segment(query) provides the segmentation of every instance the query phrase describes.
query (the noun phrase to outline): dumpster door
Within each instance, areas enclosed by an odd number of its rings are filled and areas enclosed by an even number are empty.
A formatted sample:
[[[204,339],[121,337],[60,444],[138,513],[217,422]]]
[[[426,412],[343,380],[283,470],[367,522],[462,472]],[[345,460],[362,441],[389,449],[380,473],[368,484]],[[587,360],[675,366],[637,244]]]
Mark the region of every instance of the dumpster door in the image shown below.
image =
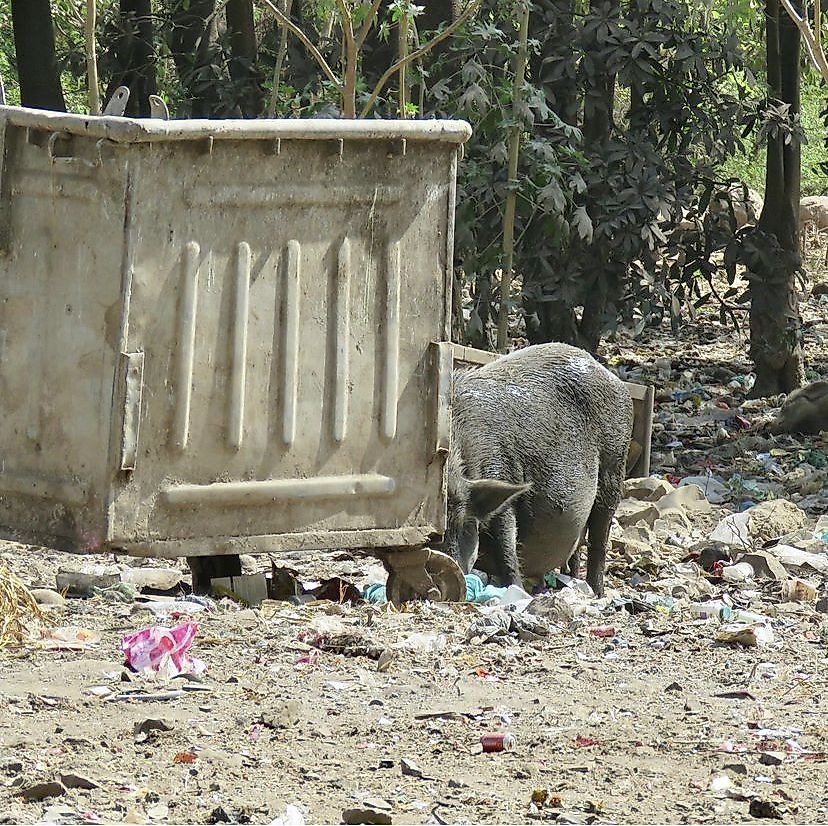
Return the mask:
[[[187,555],[304,549],[412,545],[445,528],[444,457],[449,358],[431,342],[448,341],[447,290],[451,244],[456,146],[450,143],[376,140],[268,142],[216,141],[208,155],[200,144],[147,144],[135,175],[137,204],[149,204],[135,220],[127,345],[123,356],[116,427],[123,433],[111,513],[111,543],[140,554]],[[158,169],[184,182],[159,198]]]

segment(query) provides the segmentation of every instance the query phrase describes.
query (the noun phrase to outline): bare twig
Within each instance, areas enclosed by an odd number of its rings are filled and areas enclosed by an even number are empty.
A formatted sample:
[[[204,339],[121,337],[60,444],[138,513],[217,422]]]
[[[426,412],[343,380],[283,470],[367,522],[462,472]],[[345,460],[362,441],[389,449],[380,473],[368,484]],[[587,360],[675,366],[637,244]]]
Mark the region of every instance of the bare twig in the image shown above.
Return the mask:
[[[283,26],[280,25],[280,36],[274,68],[272,86],[271,96],[268,108],[268,117],[275,117],[278,98],[279,88],[281,84],[281,74],[283,65],[287,50],[287,43],[288,33]],[[292,8],[292,0],[285,0],[285,15],[289,19]]]
[[[381,77],[361,112],[360,117],[366,117],[389,78],[393,76],[402,66],[420,58],[440,42],[450,36],[474,14],[480,7],[482,0],[473,0],[460,16],[448,27],[418,49],[408,54],[403,60],[399,60],[390,67]]]
[[[328,77],[337,87],[340,92],[344,91],[342,82],[333,71],[319,50],[310,40],[304,32],[295,24],[270,0],[259,0],[273,13],[280,25],[286,28],[300,40]]]
[[[88,101],[89,113],[93,115],[101,114],[100,99],[98,83],[95,34],[96,24],[96,0],[87,0],[86,7],[85,33],[88,88]]]

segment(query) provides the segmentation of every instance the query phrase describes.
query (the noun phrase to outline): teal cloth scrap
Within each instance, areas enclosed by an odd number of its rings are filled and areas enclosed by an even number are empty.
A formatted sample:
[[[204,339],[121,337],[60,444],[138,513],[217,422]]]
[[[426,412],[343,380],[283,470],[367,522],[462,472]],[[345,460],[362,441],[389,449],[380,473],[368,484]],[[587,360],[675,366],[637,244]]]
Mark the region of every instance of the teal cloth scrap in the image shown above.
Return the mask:
[[[492,599],[501,598],[507,589],[483,584],[482,580],[475,574],[465,574],[466,590],[466,601],[481,604],[485,603]],[[365,586],[362,596],[368,603],[381,604],[387,602],[386,589],[384,584],[377,583]]]

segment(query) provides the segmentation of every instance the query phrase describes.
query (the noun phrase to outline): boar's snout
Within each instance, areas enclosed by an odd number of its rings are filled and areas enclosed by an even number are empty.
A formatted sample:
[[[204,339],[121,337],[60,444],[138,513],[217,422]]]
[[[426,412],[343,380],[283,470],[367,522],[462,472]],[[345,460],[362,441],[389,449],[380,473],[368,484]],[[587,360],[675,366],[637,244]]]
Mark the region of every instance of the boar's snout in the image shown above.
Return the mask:
[[[461,478],[458,485],[449,485],[447,525],[443,546],[444,551],[456,561],[465,574],[471,572],[478,557],[480,524],[485,524],[499,513],[511,506],[518,497],[528,492],[531,488],[531,484],[516,484],[494,479],[478,479],[472,480]]]

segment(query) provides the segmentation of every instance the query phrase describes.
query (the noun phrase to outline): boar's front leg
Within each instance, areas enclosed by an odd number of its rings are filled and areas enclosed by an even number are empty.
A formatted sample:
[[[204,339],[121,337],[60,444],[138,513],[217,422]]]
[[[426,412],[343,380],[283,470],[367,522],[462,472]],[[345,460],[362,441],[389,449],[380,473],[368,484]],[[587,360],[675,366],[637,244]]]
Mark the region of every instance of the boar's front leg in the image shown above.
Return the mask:
[[[514,507],[508,507],[493,516],[487,526],[487,530],[494,540],[495,553],[493,562],[502,587],[514,584],[522,587],[522,580],[517,549],[517,522]]]

